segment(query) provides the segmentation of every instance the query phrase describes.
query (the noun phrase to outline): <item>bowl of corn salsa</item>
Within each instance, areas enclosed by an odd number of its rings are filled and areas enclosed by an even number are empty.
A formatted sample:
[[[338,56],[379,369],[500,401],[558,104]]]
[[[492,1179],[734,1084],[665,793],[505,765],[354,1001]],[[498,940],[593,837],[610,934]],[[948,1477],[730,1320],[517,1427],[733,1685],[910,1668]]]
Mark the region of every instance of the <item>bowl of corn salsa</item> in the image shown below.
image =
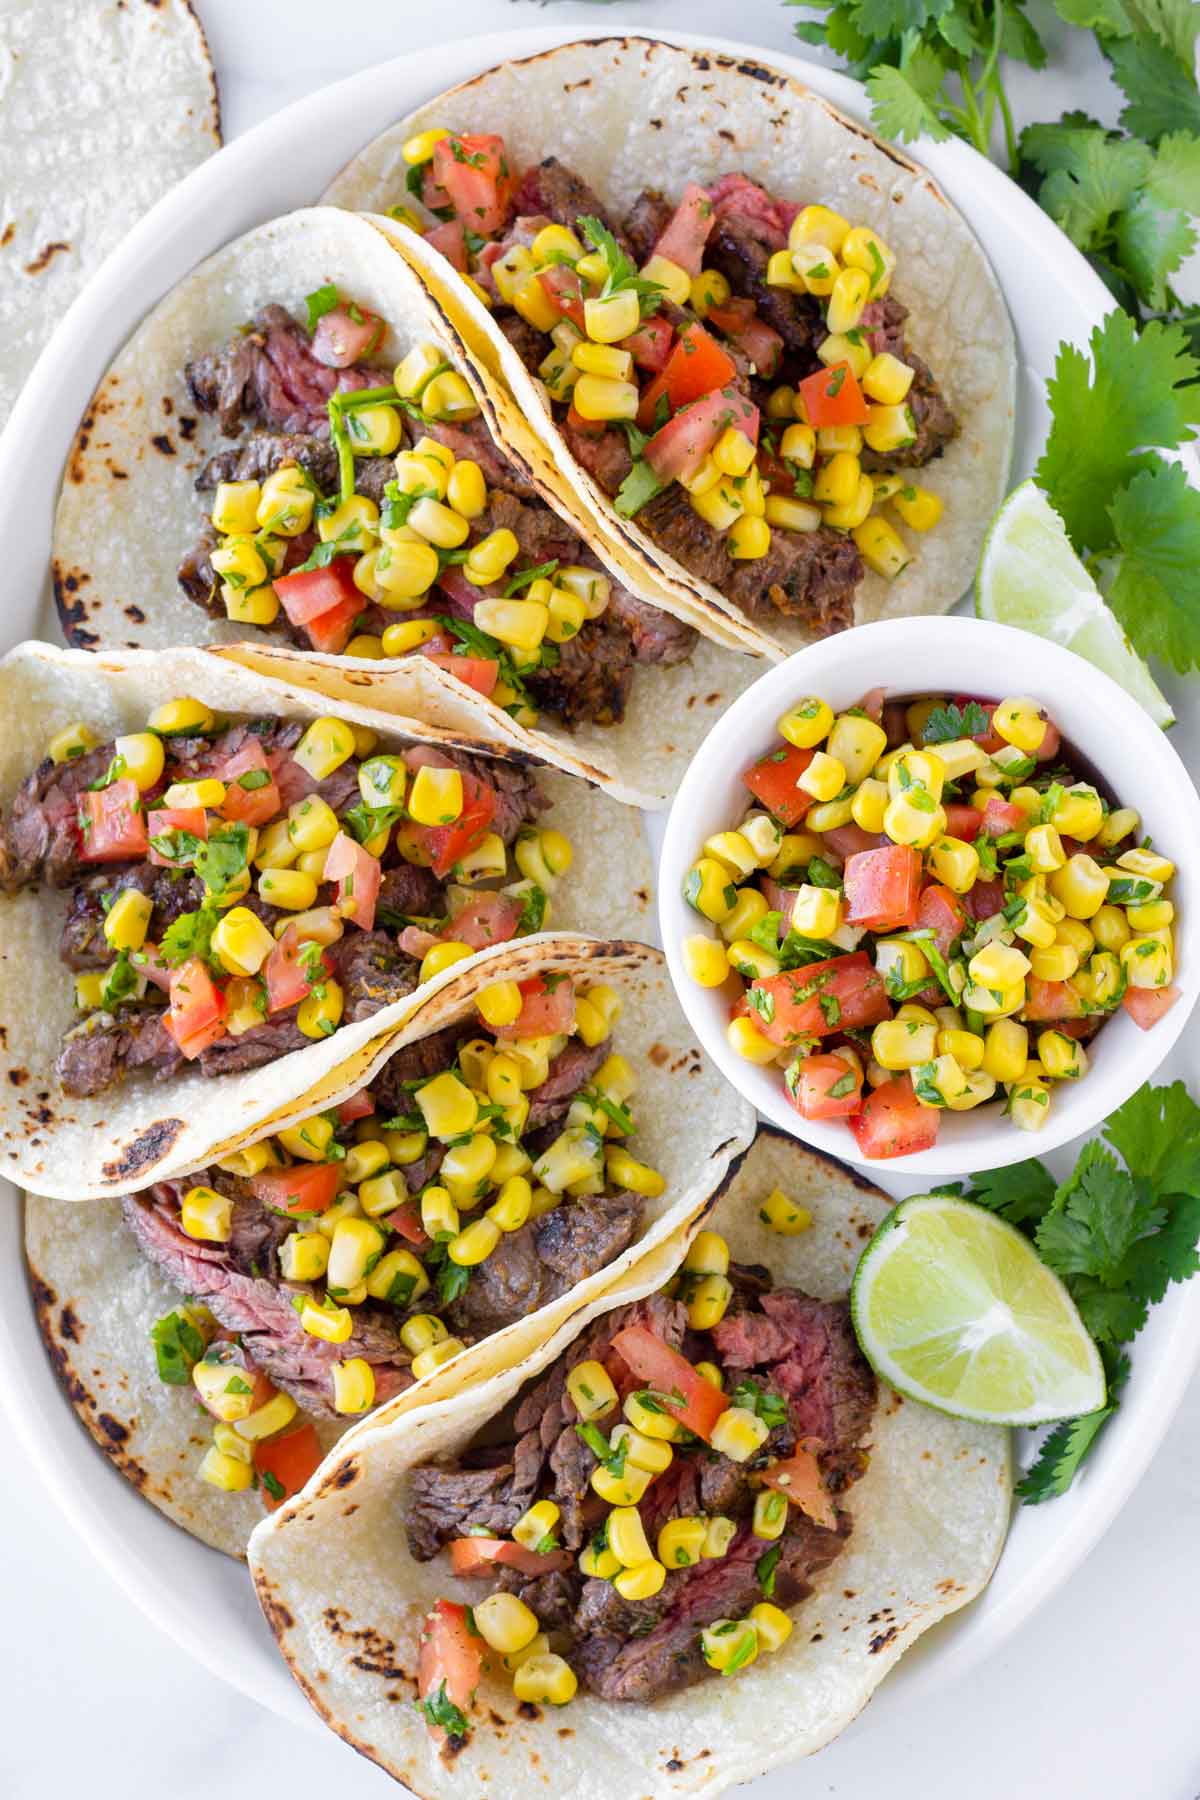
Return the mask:
[[[671,973],[694,1030],[724,1073],[770,1120],[820,1149],[861,1162],[895,1161],[904,1174],[960,1173],[1029,1158],[1093,1128],[1156,1071],[1178,1038],[1200,987],[1200,937],[1191,861],[1200,821],[1200,798],[1166,736],[1112,680],[1068,651],[1007,627],[967,618],[885,621],[812,645],[762,678],[722,717],[693,761],[671,808],[660,871],[660,921]]]

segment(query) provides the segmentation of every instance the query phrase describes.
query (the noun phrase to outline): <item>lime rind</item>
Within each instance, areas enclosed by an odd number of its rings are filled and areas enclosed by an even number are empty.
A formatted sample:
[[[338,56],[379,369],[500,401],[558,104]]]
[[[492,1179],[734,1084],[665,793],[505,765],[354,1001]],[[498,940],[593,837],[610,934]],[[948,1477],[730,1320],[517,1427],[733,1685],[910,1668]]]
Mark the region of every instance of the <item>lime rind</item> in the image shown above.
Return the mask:
[[[991,1424],[1033,1426],[1086,1413],[1103,1405],[1107,1388],[1099,1353],[1063,1283],[1041,1261],[1029,1240],[1004,1220],[976,1204],[949,1196],[915,1196],[897,1206],[880,1225],[859,1261],[851,1292],[852,1317],[862,1350],[876,1372],[904,1395],[954,1416]]]
[[[1032,479],[1014,489],[996,515],[985,538],[976,578],[975,599],[977,617],[1022,629],[1068,648],[1110,676],[1136,700],[1161,727],[1174,723],[1174,711],[1133,648],[1082,561],[1073,550],[1061,519]]]

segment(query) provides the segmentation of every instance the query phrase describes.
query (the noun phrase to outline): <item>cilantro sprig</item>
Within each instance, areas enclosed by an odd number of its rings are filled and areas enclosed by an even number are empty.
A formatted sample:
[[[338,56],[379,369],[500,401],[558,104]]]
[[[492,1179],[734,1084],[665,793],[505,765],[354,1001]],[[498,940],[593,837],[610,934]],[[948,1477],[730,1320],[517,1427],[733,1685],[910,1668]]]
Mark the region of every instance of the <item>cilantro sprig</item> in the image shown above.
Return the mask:
[[[1086,1144],[1071,1175],[1059,1185],[1040,1161],[1034,1160],[976,1176],[966,1196],[1004,1217],[1033,1240],[1043,1261],[1064,1281],[1101,1353],[1109,1389],[1104,1407],[1055,1427],[1043,1441],[1038,1457],[1015,1491],[1032,1505],[1065,1494],[1119,1402],[1131,1369],[1126,1348],[1145,1326],[1150,1306],[1162,1299],[1170,1285],[1200,1273],[1200,1109],[1181,1081],[1167,1086],[1144,1085],[1107,1121],[1101,1137]]]

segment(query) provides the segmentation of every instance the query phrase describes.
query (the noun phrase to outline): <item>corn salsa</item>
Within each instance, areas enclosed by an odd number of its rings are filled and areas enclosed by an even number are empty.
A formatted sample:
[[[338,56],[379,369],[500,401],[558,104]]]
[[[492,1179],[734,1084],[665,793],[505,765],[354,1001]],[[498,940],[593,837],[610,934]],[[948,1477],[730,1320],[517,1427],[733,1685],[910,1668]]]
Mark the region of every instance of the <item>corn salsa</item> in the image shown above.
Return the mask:
[[[863,1156],[880,1159],[926,1150],[936,1141],[942,1114],[996,1102],[1019,1129],[1037,1132],[1048,1120],[1056,1085],[1087,1075],[1089,1041],[1118,1008],[1147,1030],[1176,1002],[1171,861],[1142,836],[1138,812],[1114,802],[1081,772],[1040,702],[1020,695],[992,701],[939,695],[885,703],[880,689],[839,715],[821,697],[801,697],[778,722],[779,743],[741,775],[750,798],[744,817],[705,842],[685,881],[684,898],[709,928],[684,939],[684,965],[697,984],[730,992],[729,1044],[750,1062],[779,1065],[789,1100],[803,1119],[845,1119]]]

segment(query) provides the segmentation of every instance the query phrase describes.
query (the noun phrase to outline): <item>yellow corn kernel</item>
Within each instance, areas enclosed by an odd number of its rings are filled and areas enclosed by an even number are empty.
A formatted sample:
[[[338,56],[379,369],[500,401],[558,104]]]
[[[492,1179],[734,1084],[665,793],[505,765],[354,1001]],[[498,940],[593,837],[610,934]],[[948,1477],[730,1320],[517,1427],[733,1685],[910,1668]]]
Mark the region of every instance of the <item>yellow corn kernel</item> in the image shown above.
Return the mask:
[[[828,300],[826,319],[829,330],[836,333],[848,333],[858,327],[870,293],[870,276],[860,268],[843,268],[835,279]]]
[[[437,421],[456,422],[473,418],[478,415],[480,409],[468,381],[459,371],[449,370],[436,375],[425,388],[421,398],[421,410],[427,418]]]
[[[770,549],[770,529],[765,517],[747,516],[734,521],[728,532],[726,548],[730,557],[736,560],[757,560],[767,555]]]
[[[540,266],[565,259],[572,262],[577,261],[584,253],[584,248],[575,233],[560,224],[555,223],[543,227],[534,237],[531,248],[534,261]]]
[[[538,1635],[539,1623],[536,1614],[515,1594],[501,1591],[492,1593],[476,1603],[473,1609],[474,1621],[479,1633],[492,1649],[504,1655],[512,1655],[525,1648]]]
[[[1085,853],[1076,853],[1064,861],[1063,866],[1049,875],[1048,886],[1050,891],[1062,904],[1068,916],[1075,919],[1084,920],[1094,917],[1104,903],[1108,894],[1110,883],[1108,875],[1093,858]]]
[[[1105,902],[1091,918],[1091,928],[1097,943],[1105,950],[1117,952],[1128,942],[1131,935],[1131,920],[1121,908]],[[1130,916],[1135,910],[1145,912],[1145,908],[1130,908]]]
[[[446,1140],[470,1131],[475,1127],[478,1116],[478,1104],[472,1091],[449,1070],[436,1076],[416,1091],[415,1098],[430,1136]]]
[[[894,1019],[881,1022],[874,1027],[871,1039],[872,1054],[876,1062],[885,1069],[896,1071],[914,1068],[919,1064],[933,1060],[936,1050],[937,1024],[918,1024],[913,1021]]]
[[[894,798],[909,792],[915,786],[923,789],[935,802],[941,798],[946,774],[945,765],[936,751],[902,748],[887,759],[887,780],[890,793]]]
[[[99,746],[99,740],[85,723],[75,722],[52,737],[47,747],[47,755],[54,764],[58,765],[75,760]],[[160,713],[167,709],[159,708]]]
[[[916,428],[912,412],[906,404],[892,405],[870,405],[868,421],[863,428],[863,437],[868,447],[876,452],[886,454],[912,444],[916,438]]]
[[[851,229],[849,221],[836,212],[822,205],[806,205],[796,214],[789,231],[789,247],[794,250],[802,246],[813,245],[823,246],[835,253],[839,252]]]
[[[459,1230],[459,1213],[447,1190],[443,1186],[435,1185],[426,1188],[421,1197],[421,1216],[423,1228],[428,1236],[436,1241],[440,1237],[456,1237]]]
[[[704,1559],[719,1559],[725,1555],[737,1533],[736,1522],[719,1514],[708,1517],[702,1554]]]
[[[327,849],[339,832],[340,824],[337,816],[321,796],[312,794],[294,803],[288,810],[288,833],[294,846],[300,854]]]
[[[578,1681],[576,1675],[564,1658],[554,1653],[527,1656],[516,1669],[513,1676],[513,1692],[517,1699],[528,1704],[561,1706],[568,1704],[578,1691]]]
[[[849,452],[837,452],[821,465],[817,471],[813,485],[813,497],[816,502],[835,507],[849,507],[858,497],[861,469],[858,457]]]
[[[253,1470],[249,1462],[240,1457],[228,1454],[215,1443],[205,1452],[197,1468],[198,1477],[206,1483],[226,1492],[241,1492],[250,1488],[254,1478]]]
[[[155,786],[163,772],[165,758],[162,740],[157,734],[147,731],[116,738],[114,746],[115,756],[122,763],[121,773],[134,781],[141,793]]]
[[[651,1597],[660,1591],[665,1580],[666,1571],[662,1564],[652,1558],[634,1567],[623,1569],[613,1577],[613,1584],[622,1597],[632,1601]]]
[[[677,1442],[682,1434],[682,1428],[674,1417],[660,1406],[659,1402],[649,1393],[634,1392],[627,1395],[623,1403],[623,1413],[630,1425],[643,1436],[659,1441]]]
[[[839,927],[842,917],[842,898],[835,890],[803,884],[798,890],[792,913],[792,925],[800,934],[820,940],[829,938]]]
[[[773,1489],[763,1489],[756,1495],[753,1513],[752,1531],[755,1536],[767,1540],[777,1539],[782,1535],[787,1523],[788,1513],[788,1502],[785,1496]]]
[[[706,1228],[696,1235],[685,1256],[682,1267],[695,1273],[724,1275],[728,1271],[730,1260],[729,1244],[719,1233]]]
[[[523,1000],[516,982],[507,980],[492,983],[481,990],[476,1000],[476,1006],[485,1023],[496,1029],[512,1024],[519,1015],[523,1004]]]
[[[121,891],[111,905],[104,919],[103,934],[106,941],[115,951],[138,951],[145,941],[153,910],[153,899],[132,887]]]
[[[744,939],[752,928],[764,917],[768,909],[765,898],[756,888],[745,887],[736,889],[736,897],[733,908],[719,927],[722,938],[728,943]]]
[[[861,431],[857,426],[845,425],[820,427],[816,433],[817,448],[823,457],[843,451],[860,455],[863,448],[863,440]]]
[[[1079,1079],[1087,1070],[1087,1057],[1081,1044],[1061,1032],[1051,1030],[1042,1032],[1038,1039],[1037,1053],[1046,1077],[1061,1080]]]
[[[363,1218],[347,1217],[338,1221],[332,1235],[327,1273],[327,1290],[339,1297],[365,1280],[370,1265],[381,1255],[385,1242],[384,1234],[380,1227]]]
[[[309,994],[299,1005],[296,1017],[297,1026],[304,1035],[319,1040],[333,1034],[340,1025],[344,1011],[344,990],[336,980],[326,979],[319,991]]]
[[[1067,788],[1052,816],[1052,822],[1061,834],[1070,835],[1083,843],[1095,838],[1104,820],[1103,804],[1095,788],[1085,783],[1077,783]]]
[[[707,1520],[701,1516],[683,1516],[669,1520],[660,1530],[656,1545],[658,1558],[665,1568],[689,1567],[698,1563],[701,1557],[707,1529]]]
[[[881,974],[897,983],[906,984],[930,978],[930,966],[919,946],[906,938],[881,938],[875,944],[875,967]]]
[[[464,801],[462,774],[456,769],[422,765],[416,773],[408,801],[409,814],[416,823],[428,826],[446,825],[454,822],[462,813]]]
[[[148,728],[162,737],[211,734],[215,725],[214,713],[201,701],[189,695],[163,703],[152,712],[148,721]],[[86,731],[85,727],[74,727],[75,731]]]
[[[447,550],[456,549],[466,541],[470,528],[468,521],[442,502],[427,497],[418,500],[408,515],[408,526],[436,547]]]
[[[537,650],[546,636],[550,621],[549,607],[539,601],[527,599],[497,599],[478,602],[474,610],[474,622],[482,630],[519,650],[531,652]]]
[[[726,1029],[726,1039],[736,1054],[748,1061],[764,1065],[775,1060],[779,1053],[779,1046],[770,1042],[757,1031],[751,1021],[745,1017],[738,1017],[730,1021]]]
[[[691,1286],[687,1307],[688,1320],[693,1331],[709,1330],[723,1318],[733,1297],[733,1287],[724,1274],[708,1274],[703,1276]]]
[[[818,697],[808,697],[795,705],[777,721],[777,731],[790,743],[799,748],[813,748],[824,741],[834,726],[834,715],[829,705]]]
[[[781,967],[780,959],[749,940],[734,940],[727,948],[726,954],[728,965],[749,982],[778,974]]]
[[[699,934],[693,934],[683,940],[682,953],[685,969],[692,980],[702,987],[713,988],[721,986],[729,975],[730,961],[722,943]]]
[[[212,948],[224,969],[232,975],[251,976],[257,974],[275,946],[275,940],[271,932],[254,913],[245,907],[238,906],[224,914],[212,935]]]
[[[372,1298],[389,1301],[393,1304],[406,1307],[430,1288],[430,1280],[422,1264],[410,1251],[398,1249],[384,1255],[366,1277],[367,1292]]]
[[[801,294],[808,291],[803,276],[794,265],[792,254],[789,250],[779,250],[771,254],[768,258],[765,277],[767,284],[772,287],[785,289]]]
[[[698,913],[719,925],[728,917],[736,901],[736,890],[730,879],[728,870],[714,858],[705,856],[700,858],[692,867],[685,881],[683,897]]]
[[[341,541],[346,548],[362,551],[369,550],[379,534],[379,510],[375,502],[364,496],[355,494],[339,504],[330,514],[317,519],[318,534],[323,542]]]
[[[1026,697],[1010,697],[1000,702],[993,712],[993,729],[1009,744],[1026,754],[1032,754],[1040,748],[1046,733],[1046,721],[1041,717],[1037,701]]]
[[[986,1029],[982,1069],[1000,1083],[1010,1083],[1019,1080],[1028,1060],[1029,1033],[1025,1026],[1012,1018],[999,1018]]]
[[[633,289],[625,288],[605,297],[586,298],[584,302],[585,327],[589,338],[599,345],[607,346],[617,344],[637,330],[640,322],[639,298]]]
[[[794,1628],[794,1622],[787,1612],[770,1602],[759,1602],[750,1609],[747,1622],[755,1627],[757,1648],[769,1653],[779,1650],[790,1636]]]
[[[74,982],[76,1006],[81,1010],[92,1010],[102,1006],[107,971],[91,971],[77,974]]]
[[[731,291],[729,283],[725,276],[716,270],[704,270],[692,279],[687,303],[702,320],[714,306],[723,306],[730,296]]]
[[[960,1069],[970,1072],[982,1067],[985,1054],[985,1039],[969,1031],[952,1029],[939,1031],[935,1045],[940,1056],[952,1057]]]
[[[947,820],[945,810],[934,802],[924,789],[915,785],[891,799],[886,809],[884,819],[884,831],[896,843],[925,849],[944,834]]]
[[[656,1198],[665,1191],[666,1180],[659,1172],[640,1162],[620,1147],[612,1146],[605,1150],[605,1165],[610,1180],[620,1187],[647,1197]]]
[[[261,494],[260,484],[256,481],[222,481],[217,484],[210,516],[215,529],[222,534],[251,534],[257,529],[257,511]]]
[[[972,981],[982,987],[1005,988],[1023,980],[1030,969],[1030,960],[1019,948],[994,940],[987,944],[970,959],[968,969]]]
[[[624,1568],[632,1568],[651,1560],[651,1552],[640,1515],[634,1506],[616,1507],[607,1522],[607,1543]]]
[[[766,410],[767,416],[775,420],[790,420],[796,417],[796,390],[786,385],[779,385],[772,390],[767,399]]]
[[[363,1358],[351,1358],[344,1362],[333,1362],[332,1367],[335,1412],[342,1415],[354,1415],[369,1412],[375,1403],[376,1383],[373,1366]]]
[[[567,1375],[565,1385],[569,1396],[580,1418],[586,1421],[604,1417],[615,1408],[618,1402],[617,1392],[607,1371],[602,1364],[594,1360],[586,1360],[576,1365]]]
[[[466,1348],[462,1340],[454,1335],[433,1344],[413,1357],[411,1368],[413,1375],[417,1380],[421,1380],[449,1362]]]
[[[258,892],[263,901],[273,906],[297,912],[305,911],[313,906],[319,886],[315,878],[299,870],[272,868],[262,871],[258,881]],[[256,969],[231,972],[256,973]]]
[[[817,530],[823,521],[820,509],[801,501],[771,494],[766,497],[764,516],[766,524],[771,527],[793,531],[809,532]]]
[[[404,1346],[414,1357],[450,1340],[446,1326],[438,1316],[429,1314],[416,1314],[405,1321],[400,1327],[399,1335]]]
[[[816,446],[816,434],[811,426],[804,424],[794,424],[787,427],[780,438],[779,455],[784,460],[806,470],[811,469],[815,460]]]
[[[686,304],[690,294],[691,278],[688,272],[672,260],[654,253],[642,268],[641,274],[644,279],[654,283],[662,289],[666,298],[675,305],[682,306]]]
[[[888,579],[892,579],[902,571],[913,558],[899,536],[887,521],[878,517],[869,517],[853,530],[852,537],[863,559],[872,570]]]
[[[477,1266],[486,1260],[496,1248],[502,1235],[500,1227],[490,1217],[484,1216],[473,1221],[459,1232],[447,1246],[447,1255],[456,1265],[469,1268]]]
[[[1120,961],[1130,986],[1145,989],[1159,988],[1168,984],[1173,976],[1172,934],[1169,928],[1150,934],[1133,936],[1120,952]]]
[[[419,980],[423,983],[431,980],[459,962],[466,960],[475,953],[470,946],[460,942],[448,941],[437,944],[427,952],[420,965]]]
[[[826,524],[841,530],[853,531],[863,524],[871,510],[874,496],[874,483],[870,475],[862,474],[859,478],[857,489],[853,498],[846,506],[825,506],[823,517]]]
[[[651,1473],[626,1460],[621,1475],[614,1475],[604,1464],[594,1469],[589,1481],[594,1492],[614,1507],[634,1509],[645,1493],[652,1478]]]
[[[850,714],[841,714],[834,722],[829,734],[828,753],[842,764],[846,781],[856,786],[867,780],[886,747],[886,733],[871,719]]]
[[[299,1315],[301,1327],[306,1333],[326,1342],[339,1343],[347,1341],[353,1333],[353,1318],[347,1307],[335,1305],[327,1299],[321,1304],[310,1296],[305,1296]]]
[[[292,538],[309,529],[313,518],[315,496],[301,470],[293,465],[287,465],[271,473],[264,481],[255,514],[255,522],[260,529],[279,537]]]
[[[863,269],[871,276],[870,294],[872,298],[880,297],[887,292],[896,259],[889,247],[870,227],[855,227],[848,231],[841,245],[842,260],[847,266]]]
[[[384,655],[390,658],[403,656],[438,634],[438,626],[432,618],[398,623],[384,629],[381,641]]]
[[[420,166],[432,159],[437,144],[445,140],[452,134],[444,128],[429,128],[406,139],[402,145],[401,152],[404,162],[410,166]]]
[[[514,860],[522,875],[548,892],[552,892],[560,878],[570,870],[573,862],[573,849],[569,839],[561,832],[551,829],[536,829],[526,827],[519,833],[513,852]]]
[[[639,391],[635,383],[629,380],[618,380],[603,376],[584,374],[574,386],[573,400],[576,411],[585,419],[593,421],[633,420],[640,404]]]
[[[510,1232],[518,1230],[528,1221],[532,1207],[532,1187],[522,1172],[507,1175],[499,1189],[496,1199],[485,1215],[503,1231]],[[498,1153],[497,1164],[493,1166],[492,1179],[496,1180],[496,1170],[502,1158]],[[512,1146],[502,1146],[500,1151],[512,1150]],[[525,1152],[517,1152],[524,1157]]]
[[[979,870],[979,855],[973,844],[959,839],[942,837],[930,848],[928,860],[930,868],[940,882],[957,894],[966,894],[975,883]]]
[[[1077,971],[1080,961],[1078,953],[1072,945],[1056,941],[1046,948],[1032,947],[1030,954],[1031,973],[1038,979],[1051,982],[1065,981]]]
[[[846,784],[846,770],[836,758],[821,750],[817,750],[806,768],[798,778],[797,784],[819,801],[830,801],[838,796]]]
[[[1105,817],[1094,841],[1103,848],[1113,848],[1127,837],[1134,836],[1140,831],[1141,824],[1140,815],[1133,808],[1116,808]]]
[[[769,1434],[769,1426],[754,1412],[739,1406],[731,1406],[721,1414],[712,1429],[710,1437],[710,1448],[740,1463],[746,1461],[759,1450]]]
[[[1036,895],[1025,897],[1025,911],[1013,918],[1013,928],[1017,935],[1040,949],[1047,949],[1055,943],[1057,925],[1053,911],[1044,897]]]
[[[1038,874],[1051,874],[1064,868],[1066,857],[1059,834],[1051,824],[1038,824],[1026,833],[1025,848],[1032,870]]]
[[[610,1036],[614,1025],[623,1011],[623,1001],[617,991],[607,984],[599,984],[578,991],[576,1006],[576,1032],[588,1047],[596,1047]]]
[[[447,1151],[442,1163],[439,1177],[455,1195],[456,1199],[461,1197],[454,1190],[477,1190],[490,1174],[497,1155],[497,1144],[494,1138],[483,1132],[478,1132],[464,1142],[456,1144]]]
[[[378,552],[374,567],[374,578],[379,591],[379,604],[390,610],[401,610],[413,604],[425,595],[436,578],[439,566],[437,552],[433,545],[415,538],[387,545]],[[386,629],[383,635],[384,652],[389,655],[402,654],[401,646],[394,640],[389,645],[389,633]],[[437,628],[433,621],[421,621],[421,625],[432,625],[435,632]],[[423,641],[433,633],[427,631],[417,642]]]
[[[812,1227],[812,1215],[808,1210],[795,1202],[779,1188],[774,1188],[761,1204],[758,1214],[759,1220],[770,1229],[784,1236],[800,1235]]]
[[[625,1420],[615,1426],[610,1435],[610,1446],[615,1452],[624,1446],[627,1462],[652,1476],[663,1472],[672,1464],[674,1454],[671,1443],[663,1439],[653,1439],[639,1432]]]
[[[534,259],[530,249],[522,245],[514,245],[494,262],[491,267],[492,276],[501,298],[506,304],[514,305],[517,290],[534,270]]]
[[[191,809],[203,809],[222,805],[226,797],[225,784],[213,777],[187,782],[176,783],[169,786],[163,798],[163,805],[170,808]]]
[[[890,799],[886,785],[878,780],[868,778],[860,783],[851,799],[851,815],[854,822],[870,833],[881,833]]]
[[[190,1237],[209,1242],[227,1242],[231,1236],[232,1199],[206,1186],[197,1186],[188,1190],[181,1205],[180,1221],[183,1231]]]
[[[544,1539],[553,1532],[561,1516],[560,1508],[551,1500],[540,1500],[527,1510],[512,1528],[512,1539],[535,1552]]]
[[[1146,848],[1136,848],[1122,853],[1117,859],[1117,867],[1154,883],[1165,885],[1173,879],[1176,871],[1174,862],[1157,852]]]
[[[869,399],[886,406],[898,405],[905,400],[913,381],[915,371],[889,352],[874,355],[862,378],[863,390]]]
[[[709,1667],[720,1673],[743,1669],[756,1660],[759,1648],[756,1625],[749,1619],[740,1621],[719,1619],[702,1629],[700,1635],[702,1652]]]
[[[253,1441],[239,1434],[235,1425],[219,1421],[213,1426],[213,1442],[217,1450],[225,1456],[249,1466],[253,1464]]]
[[[236,623],[266,626],[274,622],[280,612],[280,603],[274,588],[268,584],[251,589],[234,589],[227,583],[222,585],[221,595],[227,618]],[[351,654],[348,644],[345,654]]]
[[[1041,1081],[1036,1079],[1022,1079],[1010,1089],[1009,1102],[1009,1114],[1013,1124],[1024,1131],[1036,1131],[1043,1128],[1049,1116],[1050,1096],[1049,1091]]]

